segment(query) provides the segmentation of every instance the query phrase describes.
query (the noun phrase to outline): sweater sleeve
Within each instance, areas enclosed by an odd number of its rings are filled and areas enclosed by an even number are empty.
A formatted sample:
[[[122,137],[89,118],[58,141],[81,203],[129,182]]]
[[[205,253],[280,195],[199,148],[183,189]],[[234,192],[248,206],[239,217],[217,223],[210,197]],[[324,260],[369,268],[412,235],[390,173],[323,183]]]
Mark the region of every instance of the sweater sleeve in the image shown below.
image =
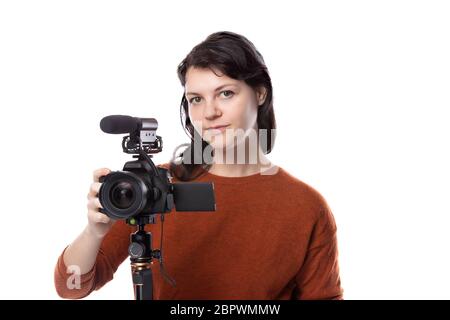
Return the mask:
[[[294,299],[311,300],[332,300],[343,300],[343,291],[340,279],[338,259],[337,230],[335,220],[331,211],[326,202],[324,201],[318,218],[313,228],[308,248],[305,259],[295,279],[297,288],[294,292]]]
[[[113,275],[116,271],[121,263],[127,258],[128,254],[129,237],[132,230],[122,219],[115,223],[103,240],[97,256],[96,261],[92,269],[87,273],[81,275],[77,275],[75,270],[65,265],[63,257],[66,247],[58,258],[54,272],[54,280],[56,291],[60,297],[70,299],[78,299],[86,297],[93,291],[99,289],[108,282],[113,279]]]

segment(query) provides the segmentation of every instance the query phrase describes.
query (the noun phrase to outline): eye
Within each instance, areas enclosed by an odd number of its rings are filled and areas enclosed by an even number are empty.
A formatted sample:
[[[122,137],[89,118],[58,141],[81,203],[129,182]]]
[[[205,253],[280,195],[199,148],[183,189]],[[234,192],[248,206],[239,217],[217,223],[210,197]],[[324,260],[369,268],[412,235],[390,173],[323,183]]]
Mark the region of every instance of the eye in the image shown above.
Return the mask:
[[[228,98],[234,95],[234,92],[230,90],[226,90],[224,91],[223,91],[220,93],[224,95],[224,97]]]
[[[198,97],[194,97],[189,100],[189,101],[191,104],[195,104],[200,102],[201,98],[197,96]]]

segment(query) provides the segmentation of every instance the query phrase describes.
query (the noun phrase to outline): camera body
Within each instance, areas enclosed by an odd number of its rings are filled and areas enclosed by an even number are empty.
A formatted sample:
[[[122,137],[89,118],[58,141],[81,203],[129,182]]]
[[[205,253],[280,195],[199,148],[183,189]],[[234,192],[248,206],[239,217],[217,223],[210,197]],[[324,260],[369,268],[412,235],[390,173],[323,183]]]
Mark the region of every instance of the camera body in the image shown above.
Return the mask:
[[[141,217],[159,213],[167,213],[171,211],[174,206],[173,191],[168,170],[164,168],[158,167],[158,175],[155,174],[147,161],[142,159],[134,160],[124,164],[123,171],[118,171],[112,172],[101,178],[102,185],[99,192],[99,198],[100,202],[103,207],[103,212],[115,219],[129,219],[137,216]]]
[[[173,183],[167,168],[156,167],[151,158],[152,154],[162,151],[162,137],[155,135],[158,124],[155,118],[137,118],[120,115],[104,117],[99,125],[104,132],[113,134],[130,133],[122,139],[122,148],[125,153],[132,154],[136,160],[125,163],[122,171],[114,171],[100,178],[101,185],[98,196],[102,207],[100,211],[114,219],[125,219],[128,224],[135,225],[154,223],[155,214],[162,214],[170,212],[174,208],[178,211],[216,211],[213,183],[207,182]]]

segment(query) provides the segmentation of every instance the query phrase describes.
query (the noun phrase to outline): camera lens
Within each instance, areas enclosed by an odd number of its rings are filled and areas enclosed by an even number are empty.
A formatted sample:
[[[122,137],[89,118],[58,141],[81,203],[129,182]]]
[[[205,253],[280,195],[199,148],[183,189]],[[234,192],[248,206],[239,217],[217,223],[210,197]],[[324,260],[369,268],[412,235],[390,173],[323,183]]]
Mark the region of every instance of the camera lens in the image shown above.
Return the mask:
[[[104,212],[109,216],[115,219],[126,219],[140,214],[147,204],[149,187],[147,186],[145,176],[140,174],[126,171],[117,171],[106,175],[99,191],[99,200],[104,209]]]
[[[126,209],[130,207],[133,203],[135,198],[135,194],[132,186],[129,182],[123,181],[122,182],[116,183],[111,189],[110,193],[110,197],[112,204],[116,207],[120,209]]]

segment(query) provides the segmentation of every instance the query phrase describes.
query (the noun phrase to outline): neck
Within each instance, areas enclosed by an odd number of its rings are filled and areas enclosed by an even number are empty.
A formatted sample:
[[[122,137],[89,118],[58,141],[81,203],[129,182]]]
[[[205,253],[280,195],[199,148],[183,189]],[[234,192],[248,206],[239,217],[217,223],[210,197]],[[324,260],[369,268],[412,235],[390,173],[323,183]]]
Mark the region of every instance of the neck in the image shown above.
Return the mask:
[[[209,171],[212,174],[220,176],[231,177],[242,177],[251,175],[262,172],[273,166],[269,159],[265,156],[261,149],[259,149],[257,154],[256,161],[249,161],[248,153],[246,156],[244,161],[230,161],[226,161],[226,154],[222,157],[215,157],[212,165]],[[216,149],[216,154],[218,151]],[[236,158],[236,153],[234,155]]]

